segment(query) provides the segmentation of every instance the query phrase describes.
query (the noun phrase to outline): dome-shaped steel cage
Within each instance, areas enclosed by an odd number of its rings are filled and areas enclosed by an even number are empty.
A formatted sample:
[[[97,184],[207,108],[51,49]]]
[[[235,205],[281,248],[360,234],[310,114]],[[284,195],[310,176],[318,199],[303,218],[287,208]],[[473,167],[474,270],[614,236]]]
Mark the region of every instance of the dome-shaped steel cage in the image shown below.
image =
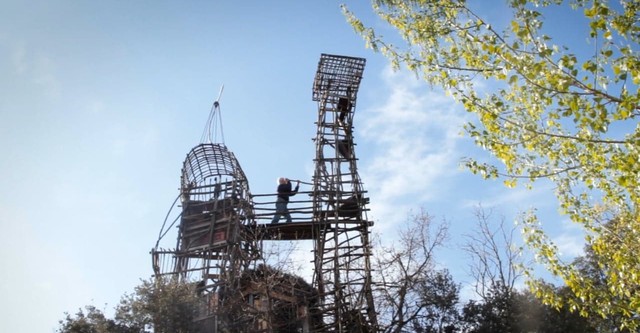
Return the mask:
[[[210,205],[217,203],[216,208],[232,208],[245,217],[252,215],[252,209],[251,197],[248,182],[246,177],[233,153],[227,149],[226,145],[209,143],[196,146],[188,153],[183,165],[181,179],[181,195],[183,206],[183,213],[190,208],[197,212],[198,204],[202,204],[203,211],[212,211]]]
[[[255,224],[253,217],[253,205],[247,179],[235,156],[222,144],[215,144],[210,143],[197,145],[187,155],[182,168],[181,185],[182,216],[178,250],[189,252],[197,251],[201,248],[216,248],[221,245],[234,244],[250,241],[250,237],[243,233],[247,226]],[[202,227],[208,227],[206,232],[202,232]]]
[[[204,285],[211,286],[233,283],[236,274],[247,268],[260,252],[253,230],[255,225],[252,200],[247,179],[234,155],[222,144],[207,143],[196,146],[188,153],[183,165],[181,180],[181,194],[182,211],[177,245],[175,254],[176,260],[175,272],[190,280],[202,279]]]

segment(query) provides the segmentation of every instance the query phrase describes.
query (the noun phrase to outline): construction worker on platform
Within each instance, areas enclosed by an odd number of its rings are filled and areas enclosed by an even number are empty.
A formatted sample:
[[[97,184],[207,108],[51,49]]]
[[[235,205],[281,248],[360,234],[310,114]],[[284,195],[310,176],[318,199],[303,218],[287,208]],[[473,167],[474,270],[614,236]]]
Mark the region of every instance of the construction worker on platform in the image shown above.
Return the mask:
[[[274,216],[271,222],[273,224],[279,221],[281,216],[285,217],[287,223],[291,223],[292,219],[287,206],[289,202],[289,197],[294,195],[298,192],[299,188],[300,181],[297,181],[296,187],[292,191],[291,181],[287,178],[281,176],[278,180],[277,194],[276,207],[276,211]]]

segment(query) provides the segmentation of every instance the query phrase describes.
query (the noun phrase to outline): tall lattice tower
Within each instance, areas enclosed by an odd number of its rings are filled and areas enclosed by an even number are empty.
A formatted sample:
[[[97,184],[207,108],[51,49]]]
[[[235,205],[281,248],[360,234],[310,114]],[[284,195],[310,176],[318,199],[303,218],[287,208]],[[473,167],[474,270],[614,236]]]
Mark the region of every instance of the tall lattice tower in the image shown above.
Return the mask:
[[[365,59],[351,57],[322,54],[319,63],[313,86],[313,100],[318,102],[318,118],[317,123],[315,169],[313,180],[313,220],[315,235],[315,260],[314,285],[318,290],[321,298],[319,312],[322,313],[324,326],[319,330],[325,332],[373,332],[377,330],[377,319],[373,301],[370,262],[369,227],[373,225],[366,217],[368,199],[357,170],[353,133],[353,120],[357,94],[365,65]]]

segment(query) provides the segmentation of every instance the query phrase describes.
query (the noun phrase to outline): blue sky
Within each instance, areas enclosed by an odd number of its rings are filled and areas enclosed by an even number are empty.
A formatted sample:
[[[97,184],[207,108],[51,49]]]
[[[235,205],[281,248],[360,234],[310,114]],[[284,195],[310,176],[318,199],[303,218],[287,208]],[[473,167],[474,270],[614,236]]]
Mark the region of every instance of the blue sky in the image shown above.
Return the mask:
[[[439,259],[460,282],[469,282],[465,275],[466,265],[459,247],[461,236],[473,226],[473,207],[481,204],[512,221],[517,212],[533,206],[552,217],[557,207],[544,184],[533,191],[506,190],[499,182],[486,182],[457,167],[464,156],[486,156],[460,135],[462,123],[468,115],[441,93],[430,89],[409,74],[392,72],[383,57],[367,49],[342,16],[338,1],[69,1],[5,0],[0,15],[0,162],[0,264],[0,307],[2,332],[53,332],[65,311],[73,313],[88,303],[110,311],[122,296],[152,274],[149,251],[154,245],[164,218],[178,192],[181,165],[188,151],[199,143],[211,106],[223,84],[222,115],[225,143],[235,153],[249,179],[252,193],[273,193],[277,176],[310,180],[313,168],[316,104],[311,99],[311,86],[321,52],[368,58],[354,122],[360,174],[371,197],[369,217],[377,223],[373,231],[390,236],[410,212],[423,208],[430,214],[451,224],[451,242]],[[580,249],[580,241],[557,215],[551,228],[557,238],[566,237],[566,254]],[[377,26],[368,2],[352,1],[348,7]]]

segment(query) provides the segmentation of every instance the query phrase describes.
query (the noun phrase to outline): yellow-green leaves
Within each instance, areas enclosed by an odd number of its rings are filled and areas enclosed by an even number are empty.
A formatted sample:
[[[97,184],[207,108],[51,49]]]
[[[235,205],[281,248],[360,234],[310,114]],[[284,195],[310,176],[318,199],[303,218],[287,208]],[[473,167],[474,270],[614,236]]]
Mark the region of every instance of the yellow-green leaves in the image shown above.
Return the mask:
[[[370,47],[388,56],[394,66],[404,66],[429,83],[443,88],[477,118],[465,126],[466,133],[496,158],[492,164],[468,160],[464,163],[471,171],[487,178],[505,177],[504,185],[508,187],[529,186],[538,178],[545,177],[555,183],[557,200],[562,211],[573,221],[586,229],[602,264],[606,265],[609,279],[604,286],[593,283],[571,265],[560,260],[557,248],[545,238],[542,228],[537,223],[524,223],[528,227],[525,237],[530,247],[550,272],[559,276],[573,289],[573,298],[552,295],[552,289],[540,287],[532,279],[531,286],[544,301],[559,307],[563,303],[586,315],[610,316],[619,315],[626,319],[621,324],[627,327],[639,327],[640,300],[628,290],[640,290],[639,271],[635,257],[624,253],[639,253],[640,224],[640,127],[636,126],[640,111],[640,50],[639,1],[626,1],[622,6],[611,7],[607,1],[571,1],[571,5],[586,23],[586,35],[575,35],[576,40],[589,40],[588,53],[573,51],[553,43],[553,35],[543,34],[544,10],[553,10],[555,5],[568,6],[563,0],[510,0],[504,11],[512,14],[502,32],[460,0],[431,0],[411,1],[375,0],[374,9],[408,43],[403,47],[393,47],[349,14],[349,21]],[[621,242],[614,242],[605,229],[595,227],[614,216],[626,219],[629,232],[617,235]]]

